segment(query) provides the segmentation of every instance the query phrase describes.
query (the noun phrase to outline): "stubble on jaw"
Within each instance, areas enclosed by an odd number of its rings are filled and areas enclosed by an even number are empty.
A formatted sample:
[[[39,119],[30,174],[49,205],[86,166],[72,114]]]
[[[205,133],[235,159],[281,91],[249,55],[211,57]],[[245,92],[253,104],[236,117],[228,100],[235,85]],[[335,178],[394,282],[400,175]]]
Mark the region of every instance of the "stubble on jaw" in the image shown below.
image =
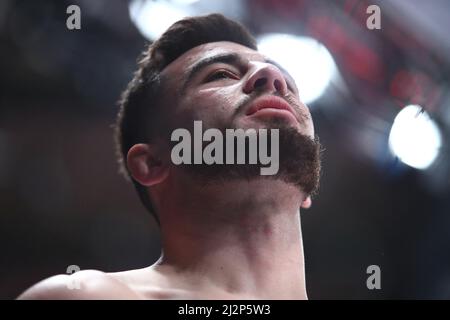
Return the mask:
[[[204,185],[220,184],[232,180],[244,180],[251,181],[255,179],[280,180],[293,185],[301,189],[301,191],[308,195],[315,195],[318,190],[320,180],[321,168],[321,159],[322,147],[318,137],[312,138],[300,132],[294,127],[288,126],[284,119],[274,119],[267,121],[265,127],[268,129],[279,129],[279,171],[274,175],[261,175],[261,170],[262,164],[249,164],[249,157],[247,153],[245,164],[237,164],[236,151],[234,164],[183,164],[179,165],[182,169],[198,183]],[[224,137],[226,129],[240,129],[238,128],[219,128]],[[270,139],[268,139],[268,143],[267,150],[271,150]],[[248,138],[246,141],[246,146],[245,151],[249,150]],[[203,142],[203,149],[208,143],[210,142]],[[223,155],[226,151],[224,142],[224,146]]]

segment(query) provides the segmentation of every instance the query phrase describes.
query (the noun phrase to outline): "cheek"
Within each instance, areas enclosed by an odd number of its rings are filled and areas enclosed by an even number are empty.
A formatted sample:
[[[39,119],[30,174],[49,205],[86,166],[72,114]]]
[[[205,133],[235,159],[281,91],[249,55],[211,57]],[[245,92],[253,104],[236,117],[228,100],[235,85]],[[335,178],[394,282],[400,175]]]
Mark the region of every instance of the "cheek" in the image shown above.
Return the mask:
[[[315,131],[314,129],[314,125],[313,121],[312,116],[308,107],[302,103],[301,104],[301,113],[305,124],[305,128],[303,133],[311,137],[312,138],[314,138]]]
[[[315,137],[315,133],[314,126],[311,116],[308,121],[308,126],[306,134],[311,138],[314,139]]]
[[[191,95],[189,102],[189,111],[195,118],[195,120],[201,120],[209,127],[219,127],[228,122],[235,110],[238,100],[238,96],[233,88],[229,87],[223,88],[214,88],[202,89]]]

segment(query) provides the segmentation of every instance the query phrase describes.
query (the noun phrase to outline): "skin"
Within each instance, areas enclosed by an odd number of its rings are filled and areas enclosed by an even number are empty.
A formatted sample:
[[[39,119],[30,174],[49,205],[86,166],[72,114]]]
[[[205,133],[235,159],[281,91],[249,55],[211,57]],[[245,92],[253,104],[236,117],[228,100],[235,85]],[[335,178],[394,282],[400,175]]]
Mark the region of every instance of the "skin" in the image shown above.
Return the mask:
[[[114,273],[106,273],[94,270],[81,271],[71,275],[58,275],[40,282],[23,293],[18,299],[307,299],[301,226],[299,208],[308,208],[311,204],[310,197],[298,188],[281,180],[254,179],[250,181],[237,179],[217,184],[199,185],[185,171],[171,163],[169,145],[163,141],[159,143],[134,145],[128,153],[127,162],[134,179],[146,186],[160,218],[162,239],[162,255],[156,263],[146,268]],[[249,48],[230,42],[213,42],[193,48],[168,65],[161,74],[168,79],[167,86],[171,93],[180,93],[190,67],[202,59],[226,53],[237,53],[242,60],[239,65],[216,63],[203,69],[185,85],[183,95],[170,94],[171,99],[167,105],[172,127],[192,127],[193,120],[202,120],[204,129],[214,127],[265,128],[268,115],[264,113],[245,116],[245,106],[240,110],[235,108],[257,91],[264,96],[278,93],[288,98],[295,112],[295,118],[280,112],[271,113],[269,117],[279,117],[288,125],[313,138],[314,128],[309,110],[300,100],[298,90],[292,80],[276,66],[267,62],[263,55]],[[66,286],[70,280],[80,284],[80,290],[71,290]],[[220,72],[212,81],[206,80],[215,72]]]

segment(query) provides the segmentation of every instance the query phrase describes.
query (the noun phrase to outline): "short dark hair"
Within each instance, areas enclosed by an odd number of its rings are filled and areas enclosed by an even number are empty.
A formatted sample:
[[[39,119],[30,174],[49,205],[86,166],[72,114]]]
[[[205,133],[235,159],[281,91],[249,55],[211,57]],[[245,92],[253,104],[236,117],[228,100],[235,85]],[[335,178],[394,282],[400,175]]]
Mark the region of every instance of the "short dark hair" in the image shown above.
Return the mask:
[[[246,28],[239,23],[229,19],[220,14],[211,14],[204,16],[199,16],[186,18],[175,23],[158,39],[145,50],[138,61],[138,69],[135,73],[133,78],[123,93],[119,102],[119,109],[114,130],[116,149],[121,173],[129,180],[133,182],[141,201],[145,207],[155,218],[159,224],[159,219],[145,187],[133,179],[126,164],[127,153],[132,146],[139,143],[147,143],[158,135],[161,121],[161,104],[164,93],[162,80],[160,74],[165,67],[184,53],[197,46],[211,42],[226,41],[234,42],[243,45],[257,51],[256,41]]]

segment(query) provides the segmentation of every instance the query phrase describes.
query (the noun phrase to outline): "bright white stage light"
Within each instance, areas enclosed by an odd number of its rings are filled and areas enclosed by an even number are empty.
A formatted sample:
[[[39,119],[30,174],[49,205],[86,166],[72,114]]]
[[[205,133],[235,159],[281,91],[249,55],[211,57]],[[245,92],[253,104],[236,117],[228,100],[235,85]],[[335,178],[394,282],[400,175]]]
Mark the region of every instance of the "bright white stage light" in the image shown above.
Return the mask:
[[[438,155],[442,141],[441,134],[437,125],[429,116],[425,111],[421,112],[422,108],[417,105],[410,105],[403,108],[396,117],[392,126],[389,137],[389,145],[391,152],[395,155],[404,163],[414,168],[423,170],[429,167],[434,161]]]
[[[330,53],[323,45],[313,38],[296,36],[284,34],[267,34],[258,38],[258,47],[259,51],[277,62],[290,73],[296,82],[299,89],[301,100],[307,104],[312,102],[321,96],[327,87],[337,70],[335,62]]]
[[[199,1],[200,0],[172,0],[172,2],[173,2],[180,5],[188,5],[193,4]]]
[[[181,0],[178,0],[178,5],[165,1],[132,0],[129,5],[129,12],[131,20],[145,37],[150,40],[155,40],[174,23],[190,15],[191,13],[188,9],[187,4],[195,2],[184,0],[184,5],[181,5]]]

